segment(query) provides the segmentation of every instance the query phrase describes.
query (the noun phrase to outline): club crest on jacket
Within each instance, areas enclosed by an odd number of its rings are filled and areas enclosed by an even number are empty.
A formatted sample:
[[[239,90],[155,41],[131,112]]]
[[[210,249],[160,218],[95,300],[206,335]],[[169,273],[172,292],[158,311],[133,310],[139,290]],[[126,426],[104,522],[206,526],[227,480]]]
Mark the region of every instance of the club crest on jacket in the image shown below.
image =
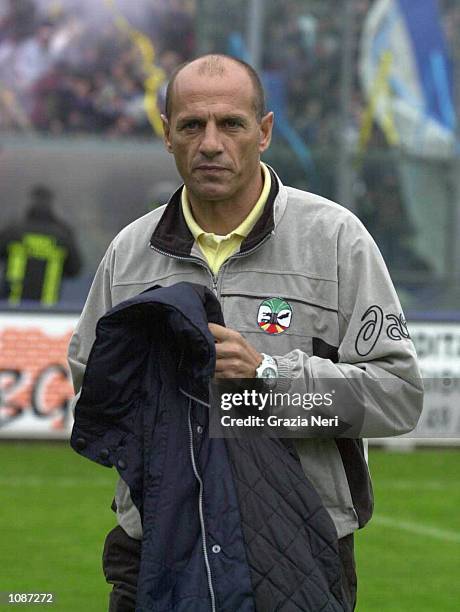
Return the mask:
[[[257,321],[260,328],[265,332],[269,334],[280,334],[290,327],[292,316],[292,308],[288,302],[282,298],[278,297],[266,298],[261,304],[260,304],[257,317]]]

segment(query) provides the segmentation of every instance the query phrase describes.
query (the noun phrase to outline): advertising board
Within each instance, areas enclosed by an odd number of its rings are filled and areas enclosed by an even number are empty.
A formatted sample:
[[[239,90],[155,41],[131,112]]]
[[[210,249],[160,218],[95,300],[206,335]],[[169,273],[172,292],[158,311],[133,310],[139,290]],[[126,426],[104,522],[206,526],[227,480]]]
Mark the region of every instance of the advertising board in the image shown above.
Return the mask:
[[[78,314],[2,312],[0,316],[0,438],[68,438],[72,427],[71,402],[74,395],[66,357],[68,343],[78,318]],[[460,327],[460,323],[414,322],[408,326],[416,348],[425,385],[425,395],[424,410],[417,429],[408,436],[407,443],[418,444],[449,443],[460,443]],[[385,441],[392,444],[392,438]]]

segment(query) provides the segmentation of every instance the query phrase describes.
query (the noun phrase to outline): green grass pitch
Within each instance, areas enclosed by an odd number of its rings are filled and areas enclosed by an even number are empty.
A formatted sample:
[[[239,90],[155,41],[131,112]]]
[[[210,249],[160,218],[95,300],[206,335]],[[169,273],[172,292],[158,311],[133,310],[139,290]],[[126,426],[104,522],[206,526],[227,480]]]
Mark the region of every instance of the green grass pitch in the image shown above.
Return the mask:
[[[110,506],[116,477],[115,473],[79,457],[65,444],[3,442],[0,446],[0,592],[52,592],[56,594],[56,604],[44,606],[0,604],[0,610],[29,609],[48,609],[54,612],[103,612],[107,610],[107,596],[109,589],[103,578],[100,559],[105,534],[115,523]],[[373,521],[356,536],[356,550],[358,573],[358,612],[456,612],[460,607],[460,450],[425,450],[412,453],[386,452],[370,448],[370,466],[374,481],[376,507]]]

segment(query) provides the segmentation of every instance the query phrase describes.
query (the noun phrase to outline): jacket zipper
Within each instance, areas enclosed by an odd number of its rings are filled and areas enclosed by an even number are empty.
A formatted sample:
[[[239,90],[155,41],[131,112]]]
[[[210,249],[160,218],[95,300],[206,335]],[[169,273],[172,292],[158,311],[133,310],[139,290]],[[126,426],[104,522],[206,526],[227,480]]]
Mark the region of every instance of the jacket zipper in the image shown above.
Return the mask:
[[[172,258],[184,261],[193,262],[205,269],[211,277],[213,289],[214,294],[217,296],[217,279],[207,265],[197,257],[191,257],[181,256],[163,251],[154,246],[150,243],[150,248],[155,251],[165,256],[172,257]]]
[[[191,422],[191,403],[193,398],[183,390],[179,389],[189,398],[188,413],[189,446],[191,461],[194,474],[199,484],[199,502],[198,506],[202,541],[202,545],[207,575],[208,587],[210,595],[212,612],[216,612],[216,607],[215,596],[213,586],[211,569],[208,556],[206,532],[203,509],[203,482],[198,472],[195,460],[193,440],[193,434]],[[217,287],[217,280],[207,265],[199,259],[195,257],[188,257],[170,254],[159,249],[150,244],[151,249],[165,256],[169,256],[182,261],[191,261],[204,268],[210,274],[213,285],[213,291],[216,295]]]
[[[191,420],[191,411],[192,399],[189,395],[188,414],[188,422],[189,436],[190,454],[194,473],[199,485],[199,514],[201,529],[202,541],[202,545],[206,569],[207,573],[208,587],[211,599],[212,612],[216,612],[216,607],[215,596],[212,581],[212,575],[208,555],[206,534],[203,511],[203,482],[198,472],[195,460],[193,440],[193,434]]]
[[[212,289],[217,298],[219,298],[218,285],[219,276],[215,276],[207,265],[197,257],[190,257],[182,256],[166,252],[159,249],[151,244],[150,245],[151,249],[165,256],[168,256],[179,260],[193,262],[202,267],[209,273],[212,281]],[[256,245],[243,253],[237,253],[233,255],[222,265],[221,270],[233,259],[244,257],[252,253],[259,248],[270,238],[274,232],[273,230],[268,234]]]
[[[228,258],[222,265],[219,272],[224,270],[227,266],[230,261],[234,259],[241,258],[252,253],[263,245],[271,236],[272,232],[264,237],[260,242],[253,247],[247,251],[243,253],[237,253]],[[213,277],[213,281],[215,279],[214,292],[217,298],[220,299],[221,295],[217,288],[219,278],[219,274],[217,277]],[[220,279],[223,277],[220,275]]]

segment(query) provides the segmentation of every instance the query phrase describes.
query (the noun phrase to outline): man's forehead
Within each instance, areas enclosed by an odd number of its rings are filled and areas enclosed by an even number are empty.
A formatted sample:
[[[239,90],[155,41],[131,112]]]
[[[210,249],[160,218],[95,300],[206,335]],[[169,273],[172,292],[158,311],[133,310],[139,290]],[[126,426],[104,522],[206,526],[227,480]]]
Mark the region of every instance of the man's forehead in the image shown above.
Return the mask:
[[[253,105],[254,95],[254,89],[253,84],[246,70],[235,62],[228,61],[222,64],[223,72],[208,71],[196,61],[188,65],[177,75],[174,85],[174,105],[178,111],[179,107],[208,102],[212,104],[218,103],[239,104],[245,107]]]

